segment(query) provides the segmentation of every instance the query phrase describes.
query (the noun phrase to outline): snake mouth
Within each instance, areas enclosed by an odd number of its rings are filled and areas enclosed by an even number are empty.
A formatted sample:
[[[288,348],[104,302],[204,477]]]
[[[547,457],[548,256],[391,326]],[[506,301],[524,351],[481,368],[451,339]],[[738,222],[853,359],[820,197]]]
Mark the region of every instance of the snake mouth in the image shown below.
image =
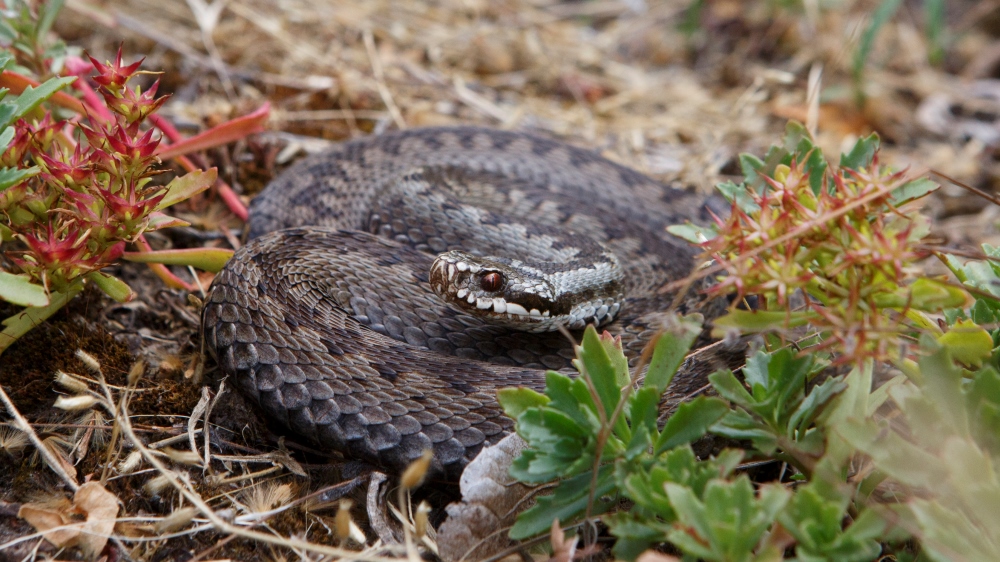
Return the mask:
[[[463,308],[475,308],[479,313],[494,316],[503,316],[507,318],[524,318],[529,320],[534,319],[540,320],[551,316],[551,312],[547,310],[540,310],[536,308],[527,309],[518,303],[508,302],[501,297],[476,296],[467,289],[459,289],[455,294],[456,299],[472,306],[463,306]]]
[[[515,272],[502,268],[487,267],[473,261],[466,253],[451,252],[439,256],[430,269],[429,282],[435,292],[447,301],[475,315],[490,318],[513,320],[519,323],[532,323],[541,322],[552,318],[552,311],[541,305],[544,301],[536,295],[527,294],[529,302],[516,302],[510,298],[511,294],[518,295],[523,284],[514,280]]]

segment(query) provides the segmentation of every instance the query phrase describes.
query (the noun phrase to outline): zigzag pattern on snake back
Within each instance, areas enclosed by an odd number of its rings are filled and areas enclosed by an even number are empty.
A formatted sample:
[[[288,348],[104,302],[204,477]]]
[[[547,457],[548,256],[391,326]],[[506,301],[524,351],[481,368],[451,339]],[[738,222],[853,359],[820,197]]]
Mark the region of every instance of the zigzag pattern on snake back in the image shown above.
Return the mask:
[[[665,322],[672,295],[658,294],[657,288],[692,271],[694,250],[665,232],[665,226],[703,217],[699,197],[661,184],[587,150],[527,134],[474,128],[416,129],[349,142],[295,164],[267,187],[251,204],[250,239],[214,280],[203,311],[204,338],[225,374],[268,415],[313,442],[398,471],[430,447],[434,452],[434,469],[453,476],[486,445],[512,431],[513,422],[503,415],[494,395],[498,388],[521,385],[541,389],[544,369],[571,370],[573,347],[560,332],[530,333],[495,324],[444,302],[428,285],[428,272],[436,254],[458,249],[484,255],[503,252],[504,247],[583,260],[585,248],[609,248],[621,264],[625,297],[619,316],[604,328],[620,337],[632,361]],[[679,397],[701,386],[704,380],[680,376],[669,391]],[[686,305],[698,306],[693,295]]]

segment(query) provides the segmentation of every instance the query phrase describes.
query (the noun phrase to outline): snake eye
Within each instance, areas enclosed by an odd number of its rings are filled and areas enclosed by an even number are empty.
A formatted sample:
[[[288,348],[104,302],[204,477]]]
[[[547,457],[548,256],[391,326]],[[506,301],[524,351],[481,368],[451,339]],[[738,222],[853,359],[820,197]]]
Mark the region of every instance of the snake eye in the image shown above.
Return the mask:
[[[481,276],[480,281],[481,288],[485,291],[492,292],[499,291],[503,286],[505,281],[503,275],[497,272],[490,272]]]

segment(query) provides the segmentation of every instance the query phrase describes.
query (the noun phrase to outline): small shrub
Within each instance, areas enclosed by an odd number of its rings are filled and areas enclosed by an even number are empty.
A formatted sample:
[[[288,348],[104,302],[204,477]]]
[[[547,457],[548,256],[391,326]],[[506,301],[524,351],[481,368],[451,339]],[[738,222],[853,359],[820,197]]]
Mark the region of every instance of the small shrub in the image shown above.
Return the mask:
[[[730,332],[765,334],[765,345],[750,356],[740,376],[725,370],[708,376],[717,397],[701,397],[682,405],[661,429],[656,426],[656,404],[702,325],[699,317],[681,319],[677,332],[659,336],[643,384],[637,385],[618,344],[589,327],[578,349],[579,379],[548,372],[544,394],[522,389],[501,390],[501,402],[529,446],[512,467],[512,475],[526,483],[558,482],[553,491],[519,516],[510,537],[524,538],[546,532],[552,520],[602,519],[616,538],[614,554],[630,561],[652,546],[668,544],[687,558],[717,561],[793,560],[868,561],[885,554],[913,560],[913,547],[930,560],[981,560],[1000,550],[995,514],[1000,508],[999,448],[1000,377],[996,368],[1000,334],[980,326],[1000,320],[999,268],[988,261],[964,264],[943,255],[959,282],[921,277],[916,263],[935,252],[919,243],[928,229],[916,206],[937,184],[880,165],[876,136],[862,139],[832,167],[800,126],[791,123],[783,145],[773,147],[763,160],[743,154],[744,183],[718,186],[734,206],[730,217],[707,229],[687,224],[671,230],[701,245],[721,275],[709,294],[756,295],[758,310],[732,309],[714,323],[718,336]],[[697,459],[690,444],[708,433],[744,442],[745,446]],[[745,462],[782,463],[780,478],[755,484],[741,468]],[[895,366],[895,375],[873,386],[876,361]],[[633,505],[628,511],[613,511],[623,498]],[[793,310],[790,304],[797,293],[804,306]],[[834,375],[834,363],[850,368]]]

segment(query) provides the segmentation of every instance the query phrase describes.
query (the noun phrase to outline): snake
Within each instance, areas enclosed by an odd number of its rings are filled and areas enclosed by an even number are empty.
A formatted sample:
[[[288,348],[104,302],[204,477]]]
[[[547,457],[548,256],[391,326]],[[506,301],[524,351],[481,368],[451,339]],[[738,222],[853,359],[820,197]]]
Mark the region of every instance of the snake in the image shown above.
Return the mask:
[[[588,323],[618,338],[633,367],[652,338],[676,321],[668,311],[677,296],[661,288],[688,275],[696,265],[698,250],[665,230],[672,224],[708,219],[704,197],[682,186],[664,184],[587,149],[535,134],[475,127],[413,128],[349,141],[296,162],[271,182],[249,205],[248,239],[213,281],[202,308],[202,337],[223,374],[270,419],[317,446],[399,472],[429,449],[433,452],[431,471],[455,476],[480,450],[512,432],[514,424],[497,402],[497,389],[520,386],[542,390],[547,369],[572,373],[577,341]],[[668,391],[677,400],[704,385],[704,377],[678,375]],[[681,311],[705,310],[704,298],[695,291],[679,299]]]

